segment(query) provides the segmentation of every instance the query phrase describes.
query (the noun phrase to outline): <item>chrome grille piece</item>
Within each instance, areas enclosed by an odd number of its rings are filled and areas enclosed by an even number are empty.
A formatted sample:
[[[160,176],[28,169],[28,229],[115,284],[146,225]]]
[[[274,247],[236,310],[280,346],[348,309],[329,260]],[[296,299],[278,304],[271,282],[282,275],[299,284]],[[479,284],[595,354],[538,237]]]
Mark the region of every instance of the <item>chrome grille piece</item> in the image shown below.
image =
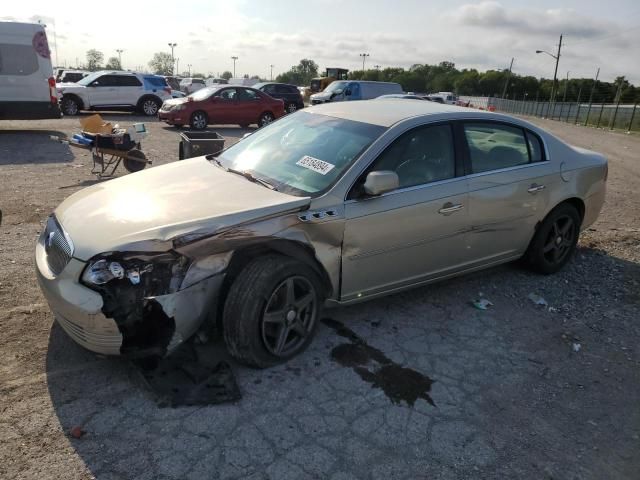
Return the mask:
[[[48,220],[44,234],[44,246],[47,257],[47,263],[52,272],[57,275],[64,269],[71,259],[73,254],[73,246],[69,237],[62,229],[56,220],[52,215]]]

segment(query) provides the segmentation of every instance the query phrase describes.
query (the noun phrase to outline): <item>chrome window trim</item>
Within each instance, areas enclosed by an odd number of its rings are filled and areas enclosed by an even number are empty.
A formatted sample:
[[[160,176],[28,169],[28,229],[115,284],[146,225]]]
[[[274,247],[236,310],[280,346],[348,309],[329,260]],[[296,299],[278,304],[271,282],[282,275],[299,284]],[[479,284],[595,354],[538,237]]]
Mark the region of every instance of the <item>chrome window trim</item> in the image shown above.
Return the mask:
[[[464,178],[474,178],[489,175],[517,170],[521,169],[528,168],[540,165],[545,165],[549,163],[549,160],[545,160],[543,161],[533,162],[494,170],[491,170],[465,175]]]
[[[438,181],[426,183],[398,189],[376,196],[370,196],[358,199],[348,199],[344,201],[344,205],[352,203],[364,201],[372,199],[376,199],[409,192],[419,190],[451,183],[455,181],[466,181],[467,176],[460,176]]]

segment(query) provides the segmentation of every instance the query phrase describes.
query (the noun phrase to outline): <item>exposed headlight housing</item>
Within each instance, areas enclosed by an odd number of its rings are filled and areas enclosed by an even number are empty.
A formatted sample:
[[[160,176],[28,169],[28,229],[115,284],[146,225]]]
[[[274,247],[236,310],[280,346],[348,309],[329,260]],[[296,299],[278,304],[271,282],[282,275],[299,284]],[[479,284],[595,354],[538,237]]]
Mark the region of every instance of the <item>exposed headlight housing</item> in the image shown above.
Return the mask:
[[[144,290],[145,296],[154,296],[172,293],[178,290],[191,263],[189,259],[174,252],[157,253],[132,252],[128,253],[114,252],[96,256],[89,262],[81,277],[82,283],[91,288],[100,290],[105,284],[123,286],[129,285],[138,286]]]

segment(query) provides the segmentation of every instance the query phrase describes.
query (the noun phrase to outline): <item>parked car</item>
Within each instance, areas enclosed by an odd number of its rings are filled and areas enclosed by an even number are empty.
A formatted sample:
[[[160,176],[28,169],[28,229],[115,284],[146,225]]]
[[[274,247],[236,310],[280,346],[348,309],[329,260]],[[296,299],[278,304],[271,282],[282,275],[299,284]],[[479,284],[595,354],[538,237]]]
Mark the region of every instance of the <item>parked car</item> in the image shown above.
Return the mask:
[[[56,83],[74,83],[89,75],[91,72],[80,70],[63,70],[57,78],[56,76]]]
[[[99,71],[91,74],[75,83],[61,83],[57,85],[57,90],[61,100],[62,111],[66,115],[76,115],[81,110],[112,109],[134,109],[147,116],[155,116],[163,102],[171,98],[171,90],[163,76],[121,71]]]
[[[166,101],[162,106],[159,112],[159,119],[171,125],[181,127],[187,124],[192,128],[198,130],[204,129],[210,124],[238,124],[245,128],[254,123],[261,127],[284,115],[284,105],[282,100],[275,99],[257,90],[247,87],[236,87],[229,85],[207,87],[199,90],[183,99],[177,99]]]
[[[180,82],[180,90],[188,95],[193,93],[205,87],[205,80],[201,78],[183,78]]]
[[[225,85],[229,83],[227,79],[221,78],[216,78],[210,77],[212,78],[208,78],[204,81],[206,86],[219,85]]]
[[[335,81],[328,85],[324,91],[311,95],[310,100],[312,105],[316,105],[322,103],[372,99],[387,94],[403,94],[402,88],[399,83],[387,82],[361,81],[357,81]]]
[[[383,95],[375,99],[395,99],[400,98],[404,99],[425,100],[426,100],[426,98],[418,95],[412,94],[389,94],[387,95]]]
[[[181,77],[173,76],[164,76],[165,80],[166,80],[168,85],[172,90],[176,90],[180,91],[180,83],[182,79]]]
[[[47,38],[43,25],[30,23],[0,22],[0,120],[44,119],[61,117]]]
[[[37,243],[35,254],[39,284],[58,322],[77,343],[102,354],[165,355],[193,335],[206,319],[220,324],[229,352],[243,363],[262,368],[282,362],[301,352],[311,341],[324,305],[347,305],[522,258],[535,271],[548,274],[558,271],[572,258],[579,234],[596,220],[604,202],[608,163],[601,154],[568,145],[533,124],[509,116],[426,102],[397,100],[329,104],[298,111],[248,136],[215,157],[199,157],[171,163],[88,187],[68,198],[55,209]]]
[[[297,86],[282,83],[265,82],[256,84],[252,87],[263,92],[274,98],[281,99],[284,101],[285,109],[288,113],[292,113],[298,110],[304,108],[304,103],[303,98]]]
[[[437,102],[451,105],[456,105],[458,98],[456,95],[451,92],[439,92],[437,93],[429,94],[428,97],[435,101],[439,101]],[[440,99],[441,101],[437,100]]]
[[[178,90],[171,89],[171,97],[175,99],[178,98],[185,98],[187,95],[185,93]]]

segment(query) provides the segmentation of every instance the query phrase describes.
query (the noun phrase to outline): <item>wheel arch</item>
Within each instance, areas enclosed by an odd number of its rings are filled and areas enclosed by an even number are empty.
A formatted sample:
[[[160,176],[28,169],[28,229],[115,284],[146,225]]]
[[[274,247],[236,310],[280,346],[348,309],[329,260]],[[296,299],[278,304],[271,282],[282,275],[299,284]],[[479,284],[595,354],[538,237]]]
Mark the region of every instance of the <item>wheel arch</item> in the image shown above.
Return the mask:
[[[64,101],[65,97],[72,98],[78,102],[78,109],[80,110],[84,110],[85,108],[89,108],[88,102],[85,102],[83,98],[76,93],[64,93],[62,97],[62,101]]]
[[[142,107],[143,102],[148,99],[152,99],[156,101],[160,105],[162,105],[163,101],[157,95],[151,94],[143,94],[139,99],[136,105],[138,109],[141,109]]]
[[[234,250],[226,270],[225,278],[216,299],[215,316],[215,324],[218,330],[222,332],[222,316],[226,298],[233,283],[242,270],[254,259],[264,255],[277,254],[298,260],[313,269],[318,275],[327,298],[333,294],[333,287],[329,275],[316,256],[312,248],[304,243],[295,240],[272,238],[263,242],[242,246]]]

